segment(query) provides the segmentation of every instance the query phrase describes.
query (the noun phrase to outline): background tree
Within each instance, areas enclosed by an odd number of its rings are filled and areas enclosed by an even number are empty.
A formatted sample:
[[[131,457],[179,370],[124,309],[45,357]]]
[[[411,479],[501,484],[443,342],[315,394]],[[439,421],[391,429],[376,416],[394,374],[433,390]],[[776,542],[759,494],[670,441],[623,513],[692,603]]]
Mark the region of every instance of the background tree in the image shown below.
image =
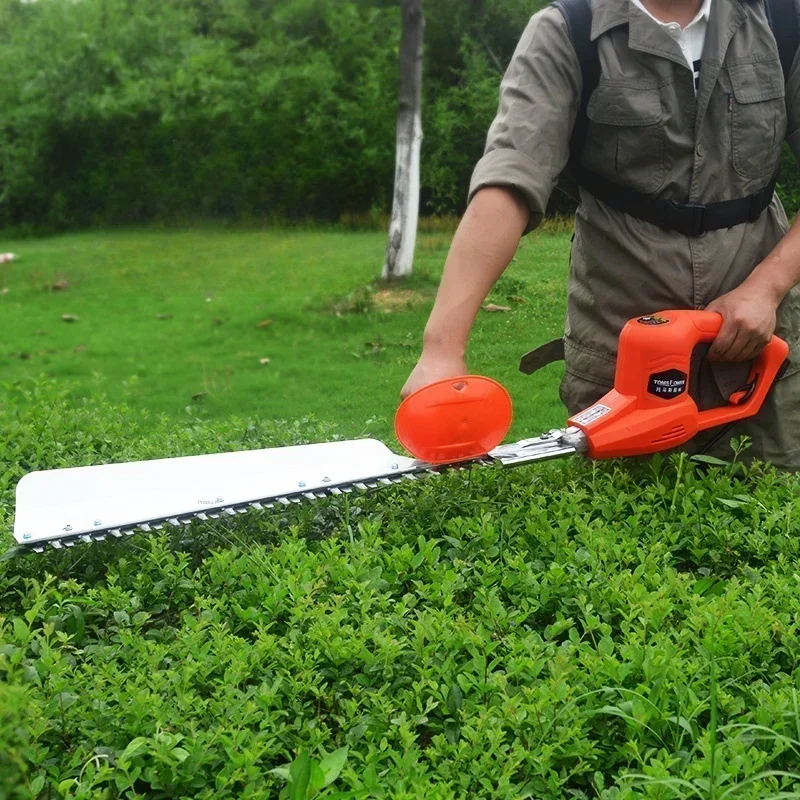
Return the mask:
[[[393,204],[383,277],[393,279],[408,276],[412,273],[420,202],[420,162],[423,133],[422,128],[422,81],[425,20],[421,0],[401,0],[402,26],[399,62],[399,93],[396,140],[396,159]]]

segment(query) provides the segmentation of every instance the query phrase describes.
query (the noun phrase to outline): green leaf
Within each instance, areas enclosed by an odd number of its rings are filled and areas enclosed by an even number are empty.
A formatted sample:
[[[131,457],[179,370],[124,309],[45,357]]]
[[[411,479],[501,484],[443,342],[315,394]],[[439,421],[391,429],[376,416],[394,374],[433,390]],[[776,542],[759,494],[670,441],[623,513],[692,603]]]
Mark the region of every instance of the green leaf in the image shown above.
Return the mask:
[[[44,787],[45,782],[45,778],[43,775],[39,775],[31,781],[30,787],[32,795],[37,795],[41,792]]]
[[[452,684],[449,690],[446,701],[446,707],[449,713],[452,715],[456,714],[461,707],[463,702],[463,695],[460,687],[456,684]]]
[[[324,786],[328,786],[339,777],[347,758],[349,750],[349,746],[345,746],[325,756],[319,764],[324,776]]]
[[[141,753],[146,749],[147,741],[146,737],[137,737],[131,740],[123,752],[120,757],[123,760],[129,760],[135,757]]]
[[[601,655],[606,656],[611,656],[614,651],[614,644],[612,638],[608,636],[603,636],[598,643],[598,650]]]
[[[113,616],[118,625],[122,626],[126,626],[130,624],[130,618],[127,612],[123,610],[114,611]]]
[[[30,631],[28,627],[22,619],[18,617],[15,617],[12,622],[14,634],[16,639],[22,642],[26,642],[30,635]]]
[[[311,777],[311,760],[307,750],[303,747],[290,767],[288,780],[289,782],[289,800],[306,800],[309,785]]]
[[[190,753],[183,748],[177,747],[172,749],[171,753],[174,758],[180,763],[182,763],[189,757]]]
[[[717,498],[718,502],[730,508],[739,508],[746,504],[739,500],[732,500],[727,498],[723,498],[719,497],[721,498]]]
[[[731,467],[731,463],[715,457],[703,454],[696,454],[691,456],[691,460],[697,462],[715,466],[727,467]]]
[[[308,797],[314,797],[325,785],[325,777],[320,765],[317,761],[313,760],[311,762],[311,773],[309,786]]]
[[[719,581],[714,577],[705,577],[695,583],[693,589],[694,593],[698,594],[705,597],[721,596],[725,591],[727,585],[727,581]]]
[[[27,549],[22,547],[12,547],[0,556],[0,562],[11,560],[15,558],[23,556],[28,554]]]
[[[451,720],[446,722],[444,728],[445,736],[447,740],[451,745],[456,745],[459,739],[461,727],[459,722]]]
[[[66,710],[77,702],[78,697],[76,694],[69,692],[60,692],[54,696],[54,698],[61,709]]]
[[[274,768],[269,770],[269,773],[275,775],[275,776],[288,781],[290,772],[288,765],[284,767],[280,767]]]

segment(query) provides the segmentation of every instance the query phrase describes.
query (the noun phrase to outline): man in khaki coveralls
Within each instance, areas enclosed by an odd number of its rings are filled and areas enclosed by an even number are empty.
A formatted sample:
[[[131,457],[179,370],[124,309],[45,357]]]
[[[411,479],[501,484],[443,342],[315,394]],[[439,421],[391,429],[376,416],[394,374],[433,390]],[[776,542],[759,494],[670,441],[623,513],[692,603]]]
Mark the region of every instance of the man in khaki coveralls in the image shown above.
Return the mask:
[[[767,186],[777,170],[784,137],[800,157],[800,62],[796,59],[786,83],[762,2],[747,0],[639,0],[592,0],[591,38],[596,41],[602,75],[587,107],[589,123],[582,164],[609,179],[653,197],[706,204],[748,196]],[[791,363],[757,417],[738,425],[708,452],[730,458],[730,437],[746,434],[754,440],[749,455],[788,469],[800,469],[800,287],[800,222],[790,226],[777,195],[756,220],[691,237],[638,219],[599,201],[582,188],[571,255],[565,346],[566,373],[560,394],[571,415],[591,405],[613,386],[616,344],[622,325],[631,318],[669,308],[706,308],[721,312],[724,324],[709,354],[714,378],[704,382],[704,404],[718,405],[745,381],[748,365],[774,331],[789,342]],[[551,192],[569,157],[569,142],[581,98],[582,72],[561,11],[549,6],[532,17],[502,83],[499,112],[490,130],[485,154],[473,173],[469,206],[454,239],[432,314],[425,330],[423,354],[403,389],[404,396],[432,381],[466,373],[465,354],[469,331],[487,293],[511,260],[522,236],[540,224]],[[678,23],[682,30],[695,20],[702,7],[709,11],[698,84],[680,46],[663,23]],[[688,449],[698,450],[703,443],[697,438]]]

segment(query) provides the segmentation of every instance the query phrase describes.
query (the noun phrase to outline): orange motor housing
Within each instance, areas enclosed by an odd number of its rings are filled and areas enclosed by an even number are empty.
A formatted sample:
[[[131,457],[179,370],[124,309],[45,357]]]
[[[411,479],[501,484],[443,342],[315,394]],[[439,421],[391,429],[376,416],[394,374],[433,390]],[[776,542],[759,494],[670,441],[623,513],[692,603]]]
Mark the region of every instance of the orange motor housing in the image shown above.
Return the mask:
[[[699,344],[713,342],[721,328],[722,316],[716,312],[676,310],[641,317],[628,322],[622,330],[619,340],[614,389],[594,405],[569,419],[568,424],[584,430],[589,444],[589,454],[593,459],[645,455],[682,445],[701,431],[747,418],[757,413],[788,356],[789,348],[783,340],[774,336],[756,359],[745,387],[730,397],[728,405],[700,412],[689,392],[690,365],[694,349]]]

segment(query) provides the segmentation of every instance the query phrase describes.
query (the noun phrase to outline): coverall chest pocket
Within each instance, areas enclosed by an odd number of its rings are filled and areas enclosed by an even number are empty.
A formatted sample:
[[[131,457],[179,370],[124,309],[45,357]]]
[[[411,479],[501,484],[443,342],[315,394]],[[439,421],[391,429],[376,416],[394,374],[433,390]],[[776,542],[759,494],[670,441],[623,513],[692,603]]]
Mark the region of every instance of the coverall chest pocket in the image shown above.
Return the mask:
[[[727,65],[732,90],[728,100],[728,109],[731,115],[731,142],[733,167],[742,177],[768,179],[776,171],[787,126],[785,103],[785,91],[781,66],[778,60],[738,62]]]
[[[587,115],[590,121],[583,157],[584,165],[616,182],[639,191],[649,193],[657,191],[663,183],[665,175],[665,133],[660,93],[657,87],[647,88],[635,87],[622,83],[606,82],[602,81],[591,96],[587,109]]]

